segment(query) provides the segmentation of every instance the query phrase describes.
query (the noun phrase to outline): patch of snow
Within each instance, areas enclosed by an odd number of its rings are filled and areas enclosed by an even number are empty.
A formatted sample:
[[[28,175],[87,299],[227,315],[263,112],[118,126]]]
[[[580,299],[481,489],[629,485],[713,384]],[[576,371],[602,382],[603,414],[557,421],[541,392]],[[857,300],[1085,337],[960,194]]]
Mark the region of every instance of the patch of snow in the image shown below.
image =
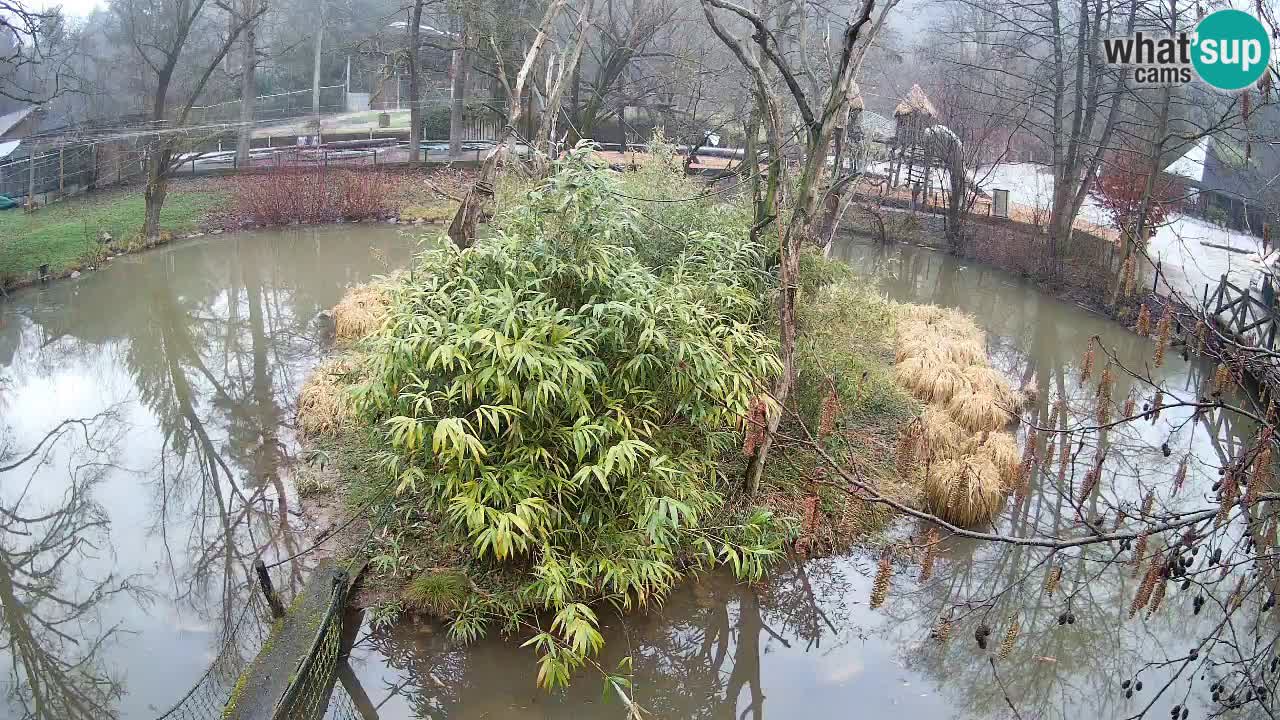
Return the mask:
[[[20,146],[21,142],[20,140],[12,140],[10,141],[0,142],[0,159],[7,157]]]
[[[1274,261],[1274,253],[1267,262],[1261,256],[1263,240],[1253,235],[1220,227],[1201,219],[1182,215],[1173,215],[1167,223],[1159,229],[1148,245],[1148,253],[1152,260],[1160,261],[1170,287],[1188,300],[1202,298],[1206,283],[1213,289],[1223,275],[1240,287],[1246,287],[1256,281],[1260,282],[1260,273]],[[1242,253],[1209,246],[1203,243],[1249,251]]]

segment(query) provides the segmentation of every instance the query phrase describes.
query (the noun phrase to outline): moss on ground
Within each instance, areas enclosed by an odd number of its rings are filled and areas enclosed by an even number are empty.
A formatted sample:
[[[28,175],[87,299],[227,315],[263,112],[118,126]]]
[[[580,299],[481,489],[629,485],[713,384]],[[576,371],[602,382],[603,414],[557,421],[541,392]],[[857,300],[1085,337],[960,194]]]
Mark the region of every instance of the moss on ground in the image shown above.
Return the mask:
[[[144,200],[140,188],[126,188],[82,195],[43,207],[32,213],[16,210],[0,212],[0,280],[33,271],[47,263],[54,274],[76,269],[92,261],[101,250],[100,237],[109,232],[115,243],[124,246],[140,234],[144,216]],[[210,189],[186,190],[183,183],[175,183],[165,203],[161,216],[161,227],[174,235],[198,230],[209,213],[225,201],[226,193]]]

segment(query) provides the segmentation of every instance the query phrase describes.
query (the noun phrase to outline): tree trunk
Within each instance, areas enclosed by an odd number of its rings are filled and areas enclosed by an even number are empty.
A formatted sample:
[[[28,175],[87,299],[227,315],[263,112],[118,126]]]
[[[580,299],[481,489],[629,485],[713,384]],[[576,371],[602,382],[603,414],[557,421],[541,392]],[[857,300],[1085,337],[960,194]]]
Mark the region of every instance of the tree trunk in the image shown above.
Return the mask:
[[[409,36],[408,59],[410,106],[410,133],[409,162],[416,163],[420,158],[422,134],[422,116],[419,83],[419,68],[421,19],[424,0],[415,0],[409,20]]]
[[[240,125],[237,136],[236,158],[238,167],[248,167],[251,162],[250,154],[256,105],[256,21],[245,27],[242,48],[241,104]],[[248,16],[253,13],[256,0],[250,0],[242,5]]]
[[[459,46],[452,52],[450,125],[449,138],[449,150],[451,161],[461,155],[464,129],[465,98],[469,63],[467,51],[468,36],[465,20],[461,25]]]
[[[545,153],[548,158],[552,157],[555,130],[561,107],[561,101],[565,84],[565,76],[570,68],[577,68],[587,37],[586,33],[593,2],[589,0],[581,11],[577,25],[577,38],[568,56],[562,57],[550,86],[544,109],[534,140],[532,151],[536,162],[541,153]]]
[[[529,75],[543,46],[546,42],[556,17],[566,4],[567,0],[553,0],[547,7],[537,32],[526,53],[512,90],[508,96],[508,117],[497,144],[483,162],[476,182],[463,199],[451,222],[448,235],[457,247],[465,249],[474,244],[477,227],[491,200],[499,162],[514,151],[515,137],[523,112],[522,96]],[[499,64],[499,73],[505,85],[506,81],[505,72]]]
[[[169,153],[168,148],[160,148],[148,158],[147,169],[147,183],[144,194],[145,213],[144,217],[143,238],[149,242],[154,242],[159,239],[160,231],[160,214],[167,195],[167,182],[166,169],[168,165]]]

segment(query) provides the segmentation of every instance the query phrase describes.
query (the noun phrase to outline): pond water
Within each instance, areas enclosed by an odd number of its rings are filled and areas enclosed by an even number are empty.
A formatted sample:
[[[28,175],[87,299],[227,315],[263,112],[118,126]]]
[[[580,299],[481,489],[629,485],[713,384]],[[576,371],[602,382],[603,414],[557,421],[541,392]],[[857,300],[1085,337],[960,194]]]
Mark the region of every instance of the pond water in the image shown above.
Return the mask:
[[[919,584],[917,566],[899,562],[889,601],[877,611],[867,607],[877,557],[860,553],[793,565],[761,585],[747,586],[715,573],[680,587],[662,606],[643,614],[608,619],[602,667],[611,671],[623,656],[633,657],[634,701],[656,718],[757,718],[823,717],[1011,718],[1010,702],[1022,718],[1118,718],[1136,715],[1150,704],[1151,717],[1167,716],[1176,703],[1203,717],[1211,704],[1201,665],[1145,666],[1185,655],[1223,616],[1211,609],[1193,616],[1190,594],[1171,591],[1159,613],[1129,620],[1129,605],[1140,580],[1127,564],[1106,564],[1117,549],[1057,559],[1065,574],[1052,597],[1043,588],[1046,554],[1025,549],[948,541],[930,581]],[[1070,421],[1082,422],[1093,412],[1094,384],[1080,384],[1080,362],[1088,339],[1095,335],[1129,368],[1144,368],[1152,345],[1102,317],[1042,294],[1016,278],[916,246],[845,244],[834,253],[893,299],[956,307],[973,314],[984,329],[993,363],[1017,381],[1040,390],[1028,412],[1047,425],[1050,405],[1061,393],[1078,412]],[[352,656],[353,684],[367,692],[366,718],[624,718],[628,709],[603,686],[601,673],[584,672],[570,689],[549,695],[535,688],[535,655],[497,636],[463,648],[448,641],[443,628],[426,623],[365,630]],[[1150,489],[1166,504],[1204,507],[1222,459],[1233,456],[1256,430],[1244,424],[1169,408],[1155,420],[1116,428],[1104,441],[1109,470],[1086,511],[1101,515],[1108,504],[1135,508]],[[1009,504],[1000,527],[1063,534],[1079,530],[1072,495],[1099,448],[1090,436],[1060,483],[1056,468],[1039,473],[1026,502]],[[1213,368],[1171,352],[1162,368],[1148,368],[1167,396],[1193,397]],[[1011,614],[1022,628],[1009,656],[992,664]],[[931,629],[944,611],[956,618],[951,640],[943,646],[930,638]],[[1170,478],[1185,453],[1194,455],[1180,496],[1170,497]],[[995,629],[988,651],[977,648],[973,631],[982,622]],[[1145,688],[1127,699],[1119,683],[1140,672]],[[1120,401],[1136,385],[1122,377],[1113,396]],[[922,529],[904,521],[894,534],[908,538]],[[1058,617],[1069,610],[1077,622],[1060,626]],[[1156,689],[1168,682],[1171,689],[1153,703]],[[1169,458],[1158,448],[1163,441],[1172,446]]]
[[[177,700],[205,670],[245,599],[250,566],[258,550],[269,560],[297,549],[302,520],[288,488],[288,469],[296,448],[291,429],[298,387],[324,350],[316,313],[335,304],[346,286],[406,262],[414,242],[386,226],[354,225],[331,228],[245,233],[178,243],[134,256],[120,257],[98,272],[17,293],[0,303],[0,603],[0,717],[22,718],[39,706],[39,718],[153,718]],[[302,580],[304,567],[295,563],[280,568],[276,582],[288,587]]]
[[[414,243],[391,227],[341,226],[224,236],[118,259],[101,272],[21,293],[0,304],[0,452],[0,469],[34,455],[0,475],[0,668],[9,691],[0,702],[0,717],[19,717],[38,693],[54,718],[102,717],[107,707],[123,718],[149,720],[173,703],[204,670],[247,598],[250,564],[259,551],[269,560],[296,552],[305,533],[288,477],[296,446],[291,429],[297,389],[324,349],[315,315],[338,300],[345,286],[406,262]],[[680,587],[660,609],[606,622],[605,669],[631,655],[636,703],[655,718],[872,717],[1008,717],[1010,701],[1024,718],[1123,717],[1135,714],[1175,669],[1146,668],[1147,692],[1126,700],[1118,686],[1147,660],[1178,656],[1222,614],[1190,615],[1190,598],[1171,593],[1164,610],[1149,620],[1126,620],[1137,578],[1087,557],[1067,563],[1061,590],[1050,598],[1036,581],[1001,594],[1023,576],[1042,577],[1044,554],[951,541],[929,583],[915,583],[916,569],[902,562],[886,607],[873,611],[866,606],[876,558],[857,554],[785,567],[767,583],[749,587],[714,573]],[[1050,400],[1064,393],[1087,414],[1093,388],[1079,384],[1079,360],[1088,338],[1096,334],[1128,365],[1140,368],[1150,346],[1109,321],[1043,295],[1014,278],[917,247],[846,244],[835,253],[894,299],[959,307],[978,318],[996,366],[1040,391],[1031,415],[1047,419]],[[623,718],[627,709],[587,672],[566,692],[547,694],[534,687],[534,654],[496,636],[462,649],[433,624],[404,624],[362,632],[342,680],[361,718]],[[1107,438],[1113,475],[1100,498],[1137,505],[1149,488],[1165,487],[1176,461],[1187,451],[1195,456],[1181,502],[1202,505],[1222,459],[1238,453],[1253,427],[1169,409],[1155,422],[1131,425]],[[1042,473],[1027,502],[1009,506],[1001,525],[1068,531],[1077,521],[1066,498],[1095,450],[1091,438],[1063,487],[1054,472]],[[992,666],[971,637],[977,622],[990,622],[998,635],[1013,612],[1023,628],[1010,656]],[[1169,392],[1195,393],[1213,370],[1172,353],[1162,368],[1150,370]],[[1187,688],[1185,671],[1153,713],[1180,702],[1198,709],[1209,700],[1202,684]],[[929,640],[929,629],[944,610],[956,614],[955,634],[946,646]],[[290,562],[275,576],[286,595],[305,578],[305,566]],[[1068,607],[1080,620],[1060,627],[1057,617]],[[905,538],[920,530],[904,522],[894,531]],[[1171,458],[1155,448],[1168,441]]]

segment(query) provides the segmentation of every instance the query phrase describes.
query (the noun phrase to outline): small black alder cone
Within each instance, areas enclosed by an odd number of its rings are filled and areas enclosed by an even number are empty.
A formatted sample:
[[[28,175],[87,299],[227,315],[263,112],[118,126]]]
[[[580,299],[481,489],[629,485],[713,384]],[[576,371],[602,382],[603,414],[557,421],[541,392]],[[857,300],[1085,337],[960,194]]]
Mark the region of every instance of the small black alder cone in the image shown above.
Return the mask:
[[[980,649],[986,650],[988,646],[988,639],[992,631],[990,627],[986,623],[982,623],[975,629],[975,639]]]

